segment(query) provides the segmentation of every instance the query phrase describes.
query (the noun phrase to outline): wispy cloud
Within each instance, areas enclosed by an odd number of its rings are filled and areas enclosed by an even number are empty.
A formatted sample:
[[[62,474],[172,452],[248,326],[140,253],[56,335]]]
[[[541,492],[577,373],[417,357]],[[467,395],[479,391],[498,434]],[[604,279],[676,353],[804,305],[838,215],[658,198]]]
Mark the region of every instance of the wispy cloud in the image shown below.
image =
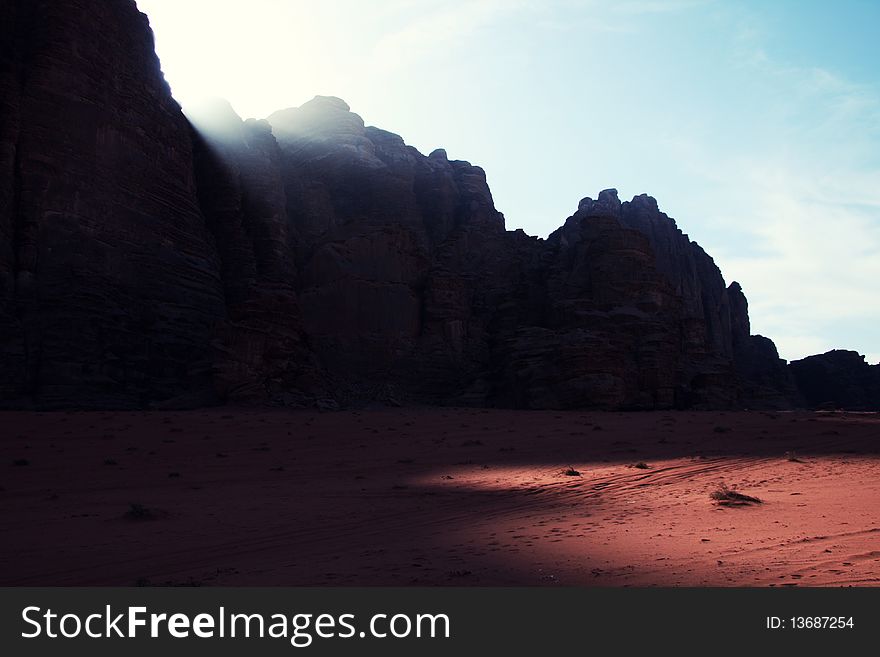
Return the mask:
[[[483,29],[495,26],[498,22],[514,16],[528,16],[530,27],[555,31],[597,32],[623,34],[637,31],[637,19],[644,16],[682,12],[710,4],[715,0],[624,0],[611,4],[597,0],[436,0],[431,2],[408,0],[397,0],[386,5],[382,11],[387,16],[397,18],[412,16],[402,26],[385,35],[375,46],[373,64],[377,66],[396,67],[412,64],[414,60],[429,54],[438,54],[444,48],[453,47],[464,39]]]
[[[388,13],[404,19],[403,25],[383,36],[374,47],[372,65],[387,70],[411,64],[416,60],[428,54],[442,54],[443,49],[450,48],[480,29],[490,26],[505,16],[517,13],[534,6],[531,0],[471,0],[464,2],[439,2],[414,4],[405,0],[399,0]]]
[[[749,195],[745,210],[750,214],[748,232],[759,248],[754,255],[724,254],[725,266],[746,284],[752,306],[752,313],[759,321],[761,330],[775,338],[785,356],[793,358],[809,355],[820,343],[823,350],[834,347],[850,347],[866,352],[876,362],[880,357],[880,303],[880,204],[866,196],[880,187],[880,172],[849,181],[846,172],[826,172],[786,166],[782,170],[755,163],[748,183]],[[861,344],[839,344],[839,335],[848,333]],[[850,325],[854,330],[846,331],[842,325]],[[867,202],[852,202],[859,197]]]
[[[612,5],[614,11],[623,14],[636,15],[653,14],[674,13],[691,10],[695,8],[712,4],[713,0],[625,0]]]
[[[700,236],[728,279],[740,280],[749,299],[753,330],[773,338],[785,358],[794,359],[835,348],[852,348],[866,355],[870,363],[880,361],[880,212],[880,87],[851,79],[817,61],[798,64],[773,57],[773,34],[758,17],[727,12],[730,30],[729,64],[741,73],[742,87],[737,90],[743,115],[735,118],[721,152],[713,139],[690,130],[663,136],[671,160],[693,177],[698,203],[690,208],[709,234]]]
[[[740,279],[748,292],[756,327],[776,340],[784,357],[796,358],[832,348],[853,348],[867,355],[871,363],[880,361],[880,221],[880,163],[875,159],[880,147],[880,93],[869,85],[857,84],[825,69],[789,67],[765,57],[751,62],[782,89],[780,97],[788,97],[788,105],[781,114],[788,124],[780,126],[780,135],[767,151],[731,160],[713,172],[737,180],[740,203],[737,231],[748,236],[748,242],[716,246],[727,272]],[[841,339],[853,340],[851,344],[840,344]]]

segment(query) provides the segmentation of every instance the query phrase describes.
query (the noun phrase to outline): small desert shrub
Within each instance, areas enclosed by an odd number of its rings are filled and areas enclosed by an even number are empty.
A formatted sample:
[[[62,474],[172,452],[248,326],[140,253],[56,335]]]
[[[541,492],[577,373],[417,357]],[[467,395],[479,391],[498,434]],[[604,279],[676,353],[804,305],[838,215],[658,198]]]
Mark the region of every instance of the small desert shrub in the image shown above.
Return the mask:
[[[577,470],[572,467],[573,466],[568,466],[568,468],[563,471],[563,474],[567,476],[581,476],[581,473]]]
[[[798,458],[795,452],[791,451],[787,451],[785,454],[786,461],[797,463],[802,463],[805,462]]]
[[[754,504],[759,504],[763,502],[758,498],[740,493],[733,489],[722,483],[719,487],[710,494],[710,498],[720,504],[731,506]]]
[[[632,464],[631,467],[637,469],[650,469],[650,467],[647,463],[643,462],[639,462]]]
[[[160,516],[156,511],[146,507],[142,504],[133,502],[129,504],[129,509],[125,514],[126,518],[134,520],[153,520]]]

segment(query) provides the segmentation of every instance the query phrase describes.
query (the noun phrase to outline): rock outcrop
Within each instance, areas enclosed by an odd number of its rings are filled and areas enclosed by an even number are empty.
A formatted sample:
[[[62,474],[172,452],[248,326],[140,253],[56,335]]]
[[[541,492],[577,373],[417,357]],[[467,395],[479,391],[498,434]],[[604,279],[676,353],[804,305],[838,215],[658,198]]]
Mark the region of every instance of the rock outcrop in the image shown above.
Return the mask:
[[[791,362],[790,367],[799,388],[809,406],[815,408],[857,410],[880,410],[880,364],[870,366],[863,356],[854,351],[842,350],[834,350]]]
[[[786,409],[803,406],[804,401],[791,370],[785,360],[780,358],[775,344],[769,338],[759,335],[751,335],[748,311],[748,303],[739,283],[734,282],[726,289],[730,308],[732,349],[737,391],[737,407],[752,409]]]
[[[545,242],[535,241],[522,279],[528,283],[520,294],[508,295],[517,305],[495,340],[501,345],[495,354],[498,392],[495,397],[504,405],[533,408],[671,408],[677,403],[681,358],[679,336],[682,303],[671,285],[658,271],[649,240],[641,233],[620,224],[620,203],[614,190],[604,190],[596,201],[584,198],[575,214]]]
[[[243,120],[224,102],[190,110],[185,118],[162,77],[147,20],[130,0],[6,0],[2,6],[0,92],[0,399],[5,405],[134,407],[247,401],[334,406],[365,402],[488,405],[524,408],[671,408],[786,407],[800,402],[791,375],[769,339],[750,335],[747,304],[737,283],[728,287],[711,258],[644,194],[622,204],[613,189],[583,200],[561,228],[544,240],[506,229],[481,168],[437,150],[425,156],[394,134],[369,126],[339,98],[318,97],[302,106],[277,112],[264,121]]]

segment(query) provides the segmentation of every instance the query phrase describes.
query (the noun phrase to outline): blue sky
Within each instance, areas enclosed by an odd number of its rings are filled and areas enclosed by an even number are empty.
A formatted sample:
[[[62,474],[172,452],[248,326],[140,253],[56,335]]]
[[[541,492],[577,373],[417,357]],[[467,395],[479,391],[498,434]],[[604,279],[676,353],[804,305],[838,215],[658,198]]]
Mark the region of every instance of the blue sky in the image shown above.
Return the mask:
[[[204,96],[225,96],[243,116],[263,117],[280,108],[299,105],[317,94],[341,96],[369,123],[398,133],[424,153],[443,146],[452,157],[483,165],[507,226],[545,237],[574,211],[580,198],[614,186],[624,199],[645,191],[716,259],[727,281],[739,280],[749,298],[753,331],[774,338],[784,358],[792,359],[836,347],[856,349],[874,363],[880,361],[880,74],[880,2],[668,0],[376,0],[329,0],[320,3],[304,0],[138,0],[139,7],[150,15],[166,77],[183,106]]]

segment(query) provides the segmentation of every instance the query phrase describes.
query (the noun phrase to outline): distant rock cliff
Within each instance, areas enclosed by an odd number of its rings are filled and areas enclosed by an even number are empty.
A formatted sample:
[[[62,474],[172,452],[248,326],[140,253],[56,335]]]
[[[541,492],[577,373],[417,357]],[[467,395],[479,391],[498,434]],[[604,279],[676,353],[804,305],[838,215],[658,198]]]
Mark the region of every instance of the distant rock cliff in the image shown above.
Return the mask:
[[[841,350],[833,350],[824,354],[811,356],[797,361],[793,361],[790,366],[799,387],[809,406],[829,409],[880,410],[880,364],[869,365],[861,355],[853,351]]]
[[[425,156],[392,133],[369,126],[339,98],[318,97],[301,107],[279,111],[264,121],[242,121],[226,102],[190,109],[184,118],[161,74],[148,23],[131,0],[6,0],[1,3],[0,160],[0,399],[6,406],[186,406],[231,401],[327,406],[372,402],[486,405],[525,408],[785,408],[804,403],[791,373],[769,339],[750,335],[747,303],[738,284],[727,286],[713,260],[644,194],[622,204],[613,189],[583,200],[561,228],[544,240],[506,229],[481,169],[438,150]]]

